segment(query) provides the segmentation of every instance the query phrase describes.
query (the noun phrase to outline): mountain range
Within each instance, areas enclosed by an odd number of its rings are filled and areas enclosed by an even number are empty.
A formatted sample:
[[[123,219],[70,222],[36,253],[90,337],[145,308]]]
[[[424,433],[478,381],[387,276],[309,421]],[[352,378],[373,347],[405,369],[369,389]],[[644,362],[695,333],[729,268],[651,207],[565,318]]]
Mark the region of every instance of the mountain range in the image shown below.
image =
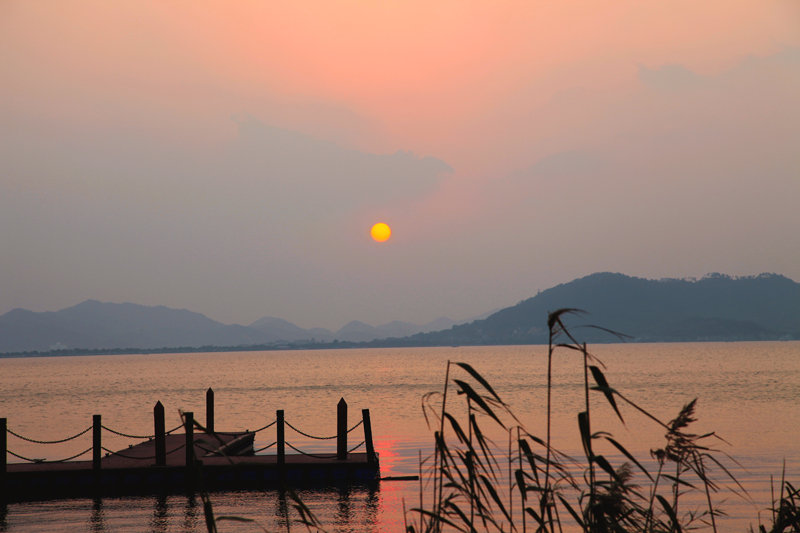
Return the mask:
[[[784,276],[771,274],[736,278],[716,273],[698,279],[672,279],[650,280],[613,273],[596,273],[546,290],[513,306],[501,310],[482,320],[455,326],[445,331],[415,334],[391,345],[472,345],[539,344],[548,342],[547,317],[549,312],[562,308],[575,308],[588,312],[569,315],[566,319],[568,327],[572,328],[581,340],[588,342],[618,342],[621,338],[592,326],[609,329],[624,334],[624,339],[638,342],[779,340],[800,339],[800,284]]]
[[[222,324],[196,312],[157,306],[146,306],[129,303],[107,303],[94,300],[86,300],[80,304],[54,312],[34,312],[22,309],[15,309],[0,316],[0,353],[66,351],[78,349],[95,350],[129,348],[149,350],[161,348],[198,347],[284,346],[288,344],[304,344],[329,343],[334,341],[354,343],[389,337],[400,337],[451,327],[456,322],[447,318],[440,318],[428,324],[420,325],[397,321],[378,326],[373,326],[354,320],[335,332],[322,328],[304,329],[280,318],[264,317],[247,326]]]
[[[162,348],[256,347],[260,349],[294,347],[534,344],[547,342],[547,312],[566,307],[581,309],[590,313],[570,315],[568,323],[582,339],[588,342],[612,342],[620,339],[599,329],[580,327],[591,324],[619,332],[634,341],[722,341],[800,339],[800,284],[776,273],[736,278],[714,273],[701,279],[672,279],[650,280],[612,273],[596,273],[546,290],[515,305],[462,324],[443,318],[421,326],[403,322],[374,326],[353,320],[335,333],[323,328],[303,329],[281,318],[265,317],[247,326],[223,324],[191,311],[124,303],[105,303],[92,300],[55,312],[38,312],[16,309],[0,316],[0,353],[93,351],[123,349],[156,350]]]

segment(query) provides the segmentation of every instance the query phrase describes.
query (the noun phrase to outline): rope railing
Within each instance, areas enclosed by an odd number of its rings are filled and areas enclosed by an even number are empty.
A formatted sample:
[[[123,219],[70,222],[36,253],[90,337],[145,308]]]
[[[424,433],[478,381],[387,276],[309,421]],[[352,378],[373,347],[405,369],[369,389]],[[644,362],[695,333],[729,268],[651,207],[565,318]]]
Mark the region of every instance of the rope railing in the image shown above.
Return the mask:
[[[293,450],[303,455],[316,458],[325,459],[337,457],[337,453],[323,454],[314,454],[303,451],[297,448],[287,441],[285,441],[286,446],[290,447]],[[351,453],[365,445],[366,440],[362,440],[360,443],[347,450],[347,453]],[[266,447],[259,450],[260,451],[268,447]],[[272,443],[269,447],[276,443]]]
[[[337,435],[330,436],[324,437],[315,436],[304,432],[300,430],[287,421],[284,421],[285,425],[289,427],[298,433],[308,438],[319,440],[329,440],[337,438]]]
[[[7,453],[19,459],[33,463],[41,463],[45,462],[45,459],[39,458],[29,458],[18,454],[10,450],[6,450]]]
[[[182,449],[185,448],[185,442],[177,447],[171,450],[166,452],[165,455],[169,455]]]
[[[141,439],[151,439],[155,438],[156,434],[144,435],[139,435],[127,434],[123,432],[115,430],[104,425],[101,425],[102,429],[114,434],[120,436],[128,438]],[[182,423],[164,433],[168,435],[184,427]]]
[[[140,456],[134,456],[125,454],[119,451],[114,451],[109,449],[105,447],[101,447],[102,450],[106,452],[106,456],[117,456],[128,459],[137,460],[151,460],[151,461],[156,459],[156,455]],[[165,453],[165,455],[169,455],[182,449],[185,448],[185,443]]]
[[[93,447],[89,447],[89,448],[69,457],[61,459],[48,461],[47,459],[39,458],[29,458],[16,453],[10,450],[6,450],[7,453],[19,459],[33,463],[60,463],[72,460],[92,451]]]
[[[47,445],[64,443],[75,439],[87,433],[92,430],[93,426],[90,426],[85,429],[71,436],[62,439],[50,440],[42,440],[30,438],[20,434],[8,428],[6,429],[7,433],[19,439],[30,443]],[[116,435],[128,438],[141,439],[151,439],[155,437],[155,434],[145,435],[139,435],[129,434],[116,430],[105,425],[101,425],[101,428]],[[165,432],[165,434],[171,434],[179,429],[183,428],[183,423]],[[266,429],[269,425],[262,428]],[[276,423],[273,420],[272,424]]]
[[[273,421],[266,425],[258,429],[253,431],[253,433],[257,433],[261,431],[265,430],[269,428],[277,423],[277,420],[273,420]]]
[[[177,426],[167,431],[164,433],[168,435],[184,427],[184,424],[182,423]]]
[[[208,448],[197,442],[194,442],[194,447],[199,449],[205,453],[207,457],[210,454],[215,454],[219,456],[226,456],[227,454],[218,448],[216,449]]]
[[[353,447],[348,450],[347,449],[347,453],[351,453],[363,446],[366,442],[366,440],[362,440],[361,443],[360,443]]]
[[[102,450],[106,452],[106,457],[111,456],[117,456],[122,457],[127,459],[138,460],[154,460],[156,455],[150,456],[144,456],[140,457],[128,455],[122,453],[118,451],[114,451],[109,449],[105,447],[101,447]]]
[[[93,450],[93,447],[92,447],[87,448],[87,449],[72,456],[62,459],[50,461],[45,461],[48,462],[59,463],[69,461],[81,456]]]
[[[90,447],[85,450],[67,458],[50,461],[40,458],[29,458],[18,454],[8,449],[7,453],[19,459],[33,463],[41,463],[48,462],[57,463],[71,460],[90,452],[94,448]],[[133,460],[140,460],[151,461],[156,459],[156,455],[144,456],[134,456],[125,454],[119,451],[112,450],[103,446],[101,449],[106,452],[106,456],[116,456]],[[316,458],[331,458],[336,456],[336,453],[324,454],[314,454],[302,451],[287,441],[284,443],[292,449],[303,455]],[[254,450],[253,453],[257,453],[273,447],[278,443],[274,441],[268,445]],[[362,441],[352,448],[348,449],[348,453],[351,453],[363,446],[366,441]],[[181,449],[185,448],[185,443],[167,452],[167,456]],[[197,446],[208,452],[214,451],[206,449],[201,446]]]
[[[310,457],[322,459],[327,459],[334,458],[338,455],[336,453],[322,454],[314,454],[302,451],[294,446],[289,442],[285,440],[284,444],[293,450],[297,452],[302,455]]]
[[[60,463],[78,458],[90,452],[94,452],[91,463],[94,470],[100,469],[100,454],[105,451],[105,457],[114,456],[137,461],[156,461],[159,465],[164,465],[165,455],[170,455],[187,448],[187,443],[183,443],[168,451],[164,450],[165,444],[165,436],[170,435],[173,443],[177,441],[177,435],[172,434],[185,428],[188,440],[193,430],[186,426],[187,422],[183,421],[172,429],[165,431],[163,404],[157,402],[154,408],[154,434],[139,434],[122,431],[102,424],[100,414],[93,415],[92,425],[73,435],[60,439],[48,440],[31,438],[9,429],[5,418],[0,418],[0,435],[9,434],[25,442],[44,445],[65,443],[90,433],[93,446],[64,459],[52,460],[26,457],[9,450],[3,437],[0,447],[8,456],[32,463]],[[347,429],[347,405],[343,398],[337,405],[337,429],[336,434],[328,436],[315,435],[302,430],[285,419],[283,410],[276,411],[276,419],[253,431],[245,430],[250,440],[247,451],[243,450],[239,452],[244,455],[260,453],[276,447],[279,463],[283,461],[285,446],[301,455],[322,459],[345,459],[348,454],[365,446],[371,462],[375,462],[376,458],[372,443],[372,435],[368,409],[362,409],[362,418]],[[286,440],[284,430],[286,426],[304,438],[321,441],[328,441],[338,439],[336,452],[328,453],[309,453],[295,446]],[[127,450],[116,451],[102,446],[101,434],[103,430],[116,436],[131,439],[155,441],[155,455],[149,455],[154,450],[138,450],[139,445],[147,447],[148,443],[130,444],[128,448],[138,448],[126,454]],[[227,432],[215,433],[213,429],[213,393],[210,388],[207,395],[207,429],[194,421],[197,427],[213,435],[230,435],[239,444],[241,432]],[[254,434],[268,429],[277,424],[276,440],[265,446],[253,450],[252,441]],[[348,449],[347,445],[348,435],[363,425],[365,440]],[[212,453],[218,450],[207,449],[199,442],[194,440],[194,446],[205,452]],[[300,439],[301,443],[308,444],[312,450],[318,447]],[[187,412],[188,419],[194,420],[192,413]],[[191,462],[187,452],[187,465]],[[142,452],[148,455],[142,456]]]
[[[255,454],[270,448],[276,445],[277,443],[277,441],[273,441],[272,443],[268,445],[258,449],[256,449],[252,452]]]
[[[287,421],[284,421],[285,425],[289,427],[299,434],[304,436],[308,438],[319,440],[329,440],[336,439],[339,435],[328,436],[324,437],[316,436],[306,433],[301,430],[297,428]],[[357,423],[346,431],[349,433],[353,431],[363,424],[363,419]]]
[[[47,441],[49,440],[39,440],[26,437],[15,432],[8,428],[5,430],[10,434],[24,441],[33,443],[38,444],[57,444],[67,442],[77,438],[83,435],[92,430],[93,426],[89,426],[89,427],[82,431],[76,434],[66,438],[62,439]]]
[[[128,434],[115,430],[104,425],[101,425],[101,428],[114,434],[119,436],[136,439],[151,439],[155,437],[155,435],[136,435]]]

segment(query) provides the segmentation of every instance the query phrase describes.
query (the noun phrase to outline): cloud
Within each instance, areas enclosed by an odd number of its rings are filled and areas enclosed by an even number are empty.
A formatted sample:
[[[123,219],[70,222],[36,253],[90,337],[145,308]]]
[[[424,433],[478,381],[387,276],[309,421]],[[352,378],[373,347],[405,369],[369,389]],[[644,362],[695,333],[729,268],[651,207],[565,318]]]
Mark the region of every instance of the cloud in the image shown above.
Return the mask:
[[[671,64],[652,69],[643,65],[639,65],[638,72],[638,77],[644,84],[659,90],[668,91],[673,91],[691,87],[699,82],[699,76],[687,68],[681,65]]]
[[[502,254],[508,263],[523,264],[536,271],[554,269],[553,282],[565,281],[586,271],[616,270],[649,276],[700,275],[712,270],[744,275],[776,270],[797,278],[798,250],[792,233],[800,224],[800,214],[792,205],[800,195],[800,109],[795,102],[800,90],[800,74],[796,50],[788,49],[766,56],[745,58],[728,69],[701,75],[675,63],[638,68],[638,86],[617,93],[583,90],[538,111],[548,152],[531,143],[532,161],[521,170],[484,182],[484,208],[477,213],[483,224],[496,228],[516,228],[513,248],[491,240],[483,252],[488,256]],[[569,115],[569,128],[558,120]]]
[[[234,171],[232,179],[247,183],[252,187],[250,193],[262,194],[266,204],[278,209],[287,205],[290,212],[303,212],[309,216],[322,217],[341,214],[364,208],[379,209],[410,202],[434,189],[444,174],[453,171],[446,163],[433,157],[420,157],[410,152],[399,151],[391,154],[374,154],[343,148],[331,142],[319,140],[299,133],[267,125],[251,117],[237,119],[239,137],[228,148],[224,161]]]
[[[602,158],[595,154],[574,150],[555,153],[545,156],[537,161],[522,174],[531,176],[550,177],[555,177],[568,175],[583,174],[596,170],[599,165],[603,163]]]

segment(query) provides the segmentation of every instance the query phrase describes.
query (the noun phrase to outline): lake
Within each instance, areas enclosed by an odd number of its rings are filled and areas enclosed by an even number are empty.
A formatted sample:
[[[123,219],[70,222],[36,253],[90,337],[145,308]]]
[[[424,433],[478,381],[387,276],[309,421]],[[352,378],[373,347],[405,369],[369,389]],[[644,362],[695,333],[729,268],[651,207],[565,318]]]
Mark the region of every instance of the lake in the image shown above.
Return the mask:
[[[217,430],[258,429],[274,419],[276,409],[284,409],[287,422],[311,435],[336,434],[336,404],[342,396],[348,401],[351,426],[363,408],[370,408],[375,445],[383,477],[418,474],[420,459],[432,451],[432,435],[422,414],[422,397],[429,392],[442,390],[447,360],[468,362],[481,372],[531,433],[544,436],[547,346],[461,347],[129,355],[0,359],[0,414],[15,433],[40,440],[54,440],[73,435],[91,425],[92,414],[101,414],[105,426],[133,435],[152,434],[154,402],[161,401],[166,408],[168,429],[179,424],[179,410],[192,411],[203,421],[207,387],[215,389]],[[800,482],[800,342],[774,342],[641,344],[611,344],[590,346],[590,351],[605,363],[610,385],[661,419],[669,422],[690,399],[699,398],[694,433],[714,431],[725,440],[713,444],[742,464],[727,463],[750,494],[748,501],[724,489],[716,496],[729,516],[722,521],[722,531],[743,531],[768,516],[771,474],[779,481],[784,460],[788,479]],[[165,497],[110,498],[18,503],[0,506],[0,531],[205,532],[202,505],[198,498],[176,495]],[[383,480],[376,489],[302,491],[300,495],[330,531],[403,531],[403,506],[412,507],[420,502],[419,482]],[[583,407],[583,367],[579,353],[565,351],[557,354],[553,366],[553,443],[567,454],[582,455],[576,416]],[[640,459],[648,459],[650,449],[663,446],[663,430],[627,405],[620,405],[625,424],[619,421],[598,391],[592,394],[592,429],[608,431]],[[286,531],[286,513],[292,502],[276,491],[212,493],[216,514],[252,518],[269,531]],[[60,459],[80,452],[92,444],[90,433],[64,444],[43,446],[8,436],[9,450],[28,458]],[[317,441],[287,431],[287,441],[309,452],[334,451],[336,441]],[[104,432],[104,446],[118,450],[138,441]],[[254,524],[223,522],[219,531],[256,531]],[[257,433],[256,448],[270,444],[276,435],[267,430]],[[355,430],[349,444],[356,445],[363,437]],[[464,401],[454,396],[447,403]]]

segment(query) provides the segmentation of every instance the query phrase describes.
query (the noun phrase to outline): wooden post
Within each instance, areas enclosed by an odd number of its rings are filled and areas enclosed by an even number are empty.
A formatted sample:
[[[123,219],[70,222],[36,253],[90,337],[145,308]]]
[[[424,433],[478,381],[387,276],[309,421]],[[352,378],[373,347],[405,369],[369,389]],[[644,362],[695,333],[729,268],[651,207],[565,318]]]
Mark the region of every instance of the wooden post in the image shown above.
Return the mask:
[[[341,398],[337,406],[337,460],[345,460],[347,456],[347,404],[343,398]]]
[[[102,434],[102,428],[101,415],[93,415],[93,470],[100,470],[101,455],[102,449],[102,442],[101,438]]]
[[[194,421],[193,412],[184,412],[185,445],[186,452],[185,455],[185,463],[186,467],[191,467],[194,463],[194,453],[193,446],[194,448],[193,429]]]
[[[279,465],[285,465],[285,443],[284,410],[276,410],[276,429],[277,451],[277,460]]]
[[[4,476],[7,470],[7,418],[0,418],[0,480]]]
[[[362,409],[362,417],[364,429],[365,443],[368,463],[373,464],[377,462],[377,458],[374,450],[371,425],[370,414],[369,409]]]
[[[214,393],[213,389],[209,387],[206,393],[206,428],[209,433],[214,433]]]
[[[155,449],[156,463],[157,466],[166,466],[165,417],[164,408],[161,402],[159,400],[155,405],[153,410],[154,420]]]

